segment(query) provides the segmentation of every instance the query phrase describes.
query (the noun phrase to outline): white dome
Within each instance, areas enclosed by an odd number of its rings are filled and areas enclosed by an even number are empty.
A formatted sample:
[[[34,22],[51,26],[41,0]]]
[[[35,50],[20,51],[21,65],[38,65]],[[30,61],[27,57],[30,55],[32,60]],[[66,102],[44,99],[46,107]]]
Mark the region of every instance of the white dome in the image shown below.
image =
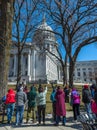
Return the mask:
[[[33,41],[35,43],[45,40],[55,41],[55,36],[52,29],[49,25],[48,26],[44,17],[43,20],[41,24],[41,25],[38,26],[37,29],[34,34]]]

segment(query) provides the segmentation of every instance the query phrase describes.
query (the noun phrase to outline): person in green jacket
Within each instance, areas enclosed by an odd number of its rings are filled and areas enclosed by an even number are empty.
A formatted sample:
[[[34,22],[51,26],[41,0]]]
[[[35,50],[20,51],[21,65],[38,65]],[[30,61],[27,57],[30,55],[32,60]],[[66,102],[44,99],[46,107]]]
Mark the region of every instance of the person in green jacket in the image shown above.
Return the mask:
[[[29,117],[29,113],[30,115],[32,111],[32,120],[34,124],[36,121],[36,116],[35,112],[36,104],[36,98],[37,94],[36,89],[34,86],[31,86],[30,90],[27,95],[28,103],[27,117],[26,123],[27,121],[28,123]]]

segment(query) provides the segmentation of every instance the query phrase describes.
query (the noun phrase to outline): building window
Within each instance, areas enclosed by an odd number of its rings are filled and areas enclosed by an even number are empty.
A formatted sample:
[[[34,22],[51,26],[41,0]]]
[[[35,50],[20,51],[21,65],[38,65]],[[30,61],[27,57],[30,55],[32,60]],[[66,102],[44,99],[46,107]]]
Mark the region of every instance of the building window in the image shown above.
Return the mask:
[[[97,63],[92,64],[95,66],[97,66]]]
[[[86,79],[83,80],[86,81]]]
[[[95,75],[96,78],[97,76],[97,72],[96,71],[94,75]]]
[[[14,58],[12,61],[12,68],[14,68]]]
[[[49,44],[47,44],[47,48],[49,51]]]
[[[78,72],[77,75],[80,76],[80,72]]]
[[[26,69],[28,65],[28,59],[29,58],[25,57],[25,65]]]
[[[94,71],[97,71],[97,68],[94,68]]]
[[[89,75],[90,76],[92,76],[92,72],[90,70]]]
[[[92,70],[92,68],[88,68],[88,70]]]
[[[80,68],[77,68],[77,71],[80,71]]]
[[[9,72],[9,77],[11,77],[15,74],[12,72],[13,71]]]
[[[86,70],[86,68],[81,69],[84,70]]]
[[[86,72],[83,72],[83,76],[86,76]]]
[[[27,77],[27,73],[28,73],[26,69],[25,74]]]

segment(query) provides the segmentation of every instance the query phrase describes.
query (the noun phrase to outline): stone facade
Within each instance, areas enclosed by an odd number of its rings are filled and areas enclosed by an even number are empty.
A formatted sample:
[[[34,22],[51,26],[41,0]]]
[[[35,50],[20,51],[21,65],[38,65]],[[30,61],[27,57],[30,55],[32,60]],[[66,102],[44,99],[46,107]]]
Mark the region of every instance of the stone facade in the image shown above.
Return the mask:
[[[87,83],[95,83],[95,80],[97,76],[97,61],[96,60],[94,61],[80,61],[76,62],[74,74],[74,82]]]

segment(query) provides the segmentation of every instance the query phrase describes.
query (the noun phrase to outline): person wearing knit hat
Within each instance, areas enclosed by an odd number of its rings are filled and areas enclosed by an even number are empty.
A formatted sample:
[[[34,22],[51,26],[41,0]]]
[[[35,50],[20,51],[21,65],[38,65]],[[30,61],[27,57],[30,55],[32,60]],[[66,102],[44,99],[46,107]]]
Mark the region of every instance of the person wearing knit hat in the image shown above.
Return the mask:
[[[86,83],[84,86],[85,89],[88,89],[89,87]]]
[[[82,94],[82,100],[85,106],[86,111],[89,116],[91,117],[91,112],[92,114],[91,109],[91,101],[92,97],[90,92],[89,87],[86,83],[83,87]]]

